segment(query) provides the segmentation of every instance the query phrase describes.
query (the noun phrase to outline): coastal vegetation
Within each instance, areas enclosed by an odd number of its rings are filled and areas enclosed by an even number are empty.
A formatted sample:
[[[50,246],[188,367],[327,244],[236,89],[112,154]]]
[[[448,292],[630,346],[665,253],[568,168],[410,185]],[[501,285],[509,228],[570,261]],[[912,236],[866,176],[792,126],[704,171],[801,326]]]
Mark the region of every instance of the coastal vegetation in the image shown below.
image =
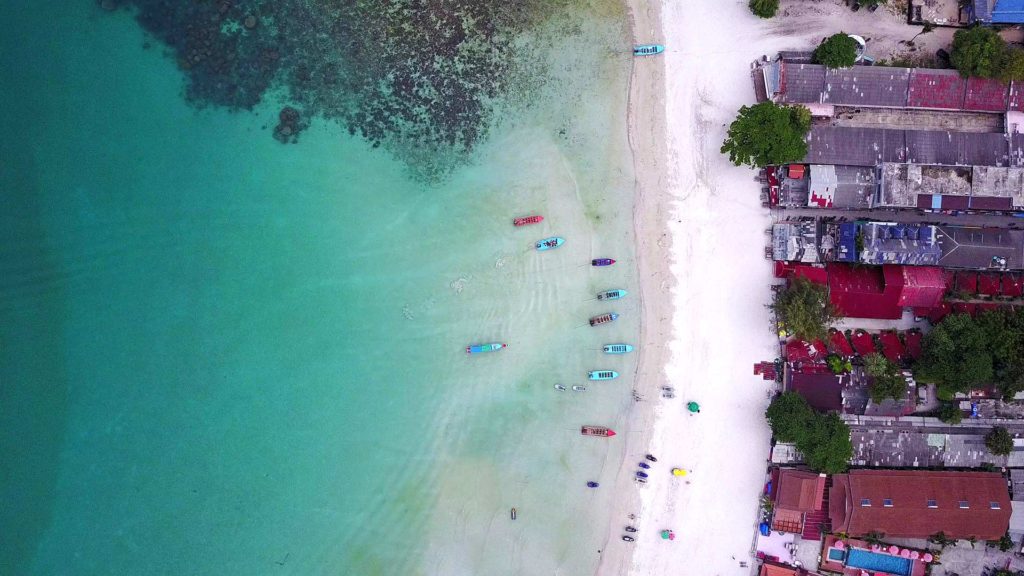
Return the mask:
[[[997,78],[1004,81],[1024,80],[1024,50],[1010,46],[993,29],[982,26],[975,26],[970,28],[958,31],[954,34],[950,57],[950,61],[963,77]]]
[[[946,423],[955,425],[961,423],[963,416],[963,412],[954,402],[943,402],[938,412],[937,417],[942,421]]]
[[[856,61],[858,44],[854,39],[845,33],[839,32],[825,39],[813,52],[813,61],[829,68],[844,68],[853,66]]]
[[[783,289],[777,292],[771,306],[778,320],[788,332],[805,341],[824,339],[827,335],[828,326],[837,316],[837,311],[829,299],[826,287],[812,282],[802,277],[796,277]]]
[[[975,387],[992,384],[1004,398],[1010,398],[1016,393],[1024,390],[1024,312],[998,309],[987,311],[975,317],[964,314],[949,315],[924,338],[922,358],[915,364],[915,374],[919,380],[938,384],[939,397],[949,401],[956,392],[966,392]]]
[[[764,102],[751,106],[742,106],[737,117],[730,125],[727,136],[720,150],[728,154],[731,161],[737,166],[746,164],[755,167],[783,164],[802,160],[807,152],[807,144],[804,138],[810,129],[811,121],[810,111],[802,106],[781,106],[771,102]]]
[[[991,454],[1001,456],[1008,456],[1012,451],[1014,446],[1012,437],[1006,427],[996,426],[985,436],[985,444]]]
[[[765,19],[771,18],[776,15],[779,5],[779,0],[750,0],[749,7],[753,14]]]
[[[907,386],[899,366],[892,362],[882,355],[877,353],[867,354],[863,359],[865,371],[873,380],[870,386],[870,393],[872,401],[879,403],[888,398],[897,399],[903,399],[906,395]]]
[[[845,470],[852,455],[852,447],[849,428],[836,413],[821,414],[813,410],[799,393],[790,391],[775,398],[767,410],[766,415],[775,438],[780,441],[793,443],[804,456],[805,462],[812,470],[833,474],[841,472]]]

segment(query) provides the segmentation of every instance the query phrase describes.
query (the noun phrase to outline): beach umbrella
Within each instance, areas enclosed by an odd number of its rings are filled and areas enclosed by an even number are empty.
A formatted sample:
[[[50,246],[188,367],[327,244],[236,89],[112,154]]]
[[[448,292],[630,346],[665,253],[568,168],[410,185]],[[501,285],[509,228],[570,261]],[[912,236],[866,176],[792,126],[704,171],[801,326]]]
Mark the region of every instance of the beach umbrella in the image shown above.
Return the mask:
[[[672,534],[670,530],[663,530],[662,532],[661,530],[661,535],[662,539],[669,539],[671,534]]]
[[[919,559],[921,555],[920,554],[919,552],[915,550],[916,551],[911,551],[910,556],[911,559],[915,560]]]
[[[927,552],[922,555],[921,560],[926,563],[930,563],[933,559],[933,557],[929,552],[928,554]]]
[[[877,544],[872,544],[870,548],[872,552],[877,552],[881,550],[881,546],[880,545],[876,543]]]
[[[901,558],[909,559],[910,557],[910,550],[906,549],[902,549],[899,554]]]
[[[839,540],[834,543],[834,547],[837,549],[841,550],[845,548],[845,545],[843,541]]]
[[[888,553],[892,555],[896,555],[899,551],[898,547],[894,545],[890,545],[888,549]]]
[[[673,468],[671,473],[675,476],[683,476],[687,475],[688,472],[684,469],[678,468]]]
[[[692,413],[696,413],[700,412],[700,405],[697,403],[692,401],[687,404],[687,406],[688,410]]]
[[[669,540],[674,542],[675,536],[674,532],[670,531],[669,534]]]

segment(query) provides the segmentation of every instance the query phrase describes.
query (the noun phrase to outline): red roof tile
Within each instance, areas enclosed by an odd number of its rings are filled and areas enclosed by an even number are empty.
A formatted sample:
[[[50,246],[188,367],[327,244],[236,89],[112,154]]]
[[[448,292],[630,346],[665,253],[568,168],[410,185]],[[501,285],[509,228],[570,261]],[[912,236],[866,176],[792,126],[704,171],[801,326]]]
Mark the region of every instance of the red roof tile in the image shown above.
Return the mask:
[[[963,291],[973,295],[977,293],[978,282],[977,279],[977,273],[968,271],[958,271],[956,277],[956,282],[955,287],[957,291]]]
[[[976,305],[972,303],[959,302],[955,302],[951,304],[952,313],[961,314],[965,314],[973,316],[976,309]]]
[[[919,68],[911,70],[907,107],[914,107],[958,110],[962,108],[966,87],[966,82],[956,70],[924,69]]]
[[[892,362],[900,363],[906,358],[906,349],[901,341],[895,331],[888,330],[882,332],[879,336],[879,343],[882,349],[883,355]]]
[[[795,338],[786,344],[786,357],[789,362],[822,362],[827,354],[826,346],[819,339],[812,344]]]
[[[833,475],[829,499],[832,530],[857,536],[874,531],[890,537],[926,538],[940,531],[953,538],[975,537],[980,540],[996,540],[1004,534],[1008,527],[1011,508],[1006,482],[1000,473],[908,470],[853,470],[846,474]],[[892,502],[891,506],[884,505],[887,498]]]
[[[1000,294],[1001,288],[1000,275],[997,273],[980,273],[978,276],[978,293],[983,295],[996,296]]]
[[[844,332],[832,328],[829,332],[829,338],[828,347],[830,352],[846,357],[851,357],[854,355],[854,351]]]
[[[812,408],[821,412],[841,411],[843,407],[842,395],[843,385],[840,377],[829,372],[825,373],[806,373],[790,371],[788,377],[787,390],[795,391],[803,397]]]
[[[967,86],[964,101],[964,110],[1002,112],[1007,109],[1008,97],[1008,85],[1000,80],[988,78],[971,77],[967,81]]]
[[[858,354],[862,356],[877,352],[875,344],[872,335],[858,328],[853,334],[851,340],[853,347]]]
[[[1004,273],[1002,277],[1002,284],[1001,291],[1004,296],[1014,298],[1021,297],[1024,293],[1024,276],[1018,273]]]
[[[928,319],[933,325],[937,324],[948,315],[952,312],[952,306],[947,302],[943,302],[938,306],[934,307],[928,315]]]
[[[921,331],[916,329],[908,331],[904,334],[907,351],[911,358],[916,359],[920,358],[922,354],[922,347],[923,335]]]
[[[790,469],[781,469],[779,476],[779,485],[778,492],[775,502],[776,507],[784,509],[802,512],[811,512],[820,508],[824,494],[825,480],[825,475],[805,471]]]

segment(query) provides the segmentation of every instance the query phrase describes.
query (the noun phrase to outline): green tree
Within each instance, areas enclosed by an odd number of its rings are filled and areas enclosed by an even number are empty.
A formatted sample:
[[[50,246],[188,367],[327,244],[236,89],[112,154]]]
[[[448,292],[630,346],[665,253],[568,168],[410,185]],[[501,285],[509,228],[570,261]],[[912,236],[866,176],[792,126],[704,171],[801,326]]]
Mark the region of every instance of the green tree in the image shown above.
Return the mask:
[[[776,15],[779,5],[779,0],[749,0],[749,7],[753,14],[765,19],[771,18]]]
[[[932,535],[928,539],[929,542],[937,545],[944,549],[948,546],[956,546],[956,540],[950,538],[942,531]]]
[[[1008,456],[1013,450],[1014,445],[1012,437],[1009,432],[1005,427],[997,426],[992,429],[985,437],[985,443],[990,453],[1000,456]]]
[[[772,306],[776,316],[788,333],[807,341],[823,339],[827,336],[828,325],[837,318],[837,311],[830,301],[826,286],[814,283],[804,277],[796,277],[791,280],[786,288],[776,292]]]
[[[857,56],[858,42],[845,33],[840,32],[825,39],[813,52],[813,61],[829,68],[846,68],[854,65]]]
[[[738,166],[744,164],[756,167],[782,164],[802,160],[807,154],[807,144],[804,138],[810,128],[810,111],[802,106],[781,106],[771,102],[764,102],[751,106],[742,106],[737,117],[730,125],[727,136],[721,148],[721,153],[727,153],[734,164]]]
[[[837,354],[829,354],[826,358],[826,363],[834,374],[841,374],[849,372],[852,370],[852,363],[850,359],[844,358]]]
[[[816,415],[814,411],[807,403],[805,399],[796,392],[790,391],[782,394],[773,400],[766,412],[766,417],[770,424],[774,437],[779,441],[796,443],[804,439]]]
[[[938,418],[942,421],[946,423],[955,425],[961,423],[963,416],[963,412],[955,403],[949,402],[943,402],[938,413]]]
[[[992,356],[988,346],[988,339],[980,326],[967,314],[954,314],[948,316],[925,337],[922,344],[923,354],[916,366],[916,374],[920,380],[937,383],[945,397],[950,397],[953,391],[968,391],[972,386],[990,381],[993,375]]]
[[[1004,52],[1000,61],[998,76],[999,79],[1007,82],[1014,80],[1024,80],[1024,51],[1018,48],[1008,47]]]
[[[954,35],[950,57],[951,62],[963,77],[982,77],[989,78],[998,76],[1006,48],[1006,44],[998,34],[990,28],[981,26],[976,26],[966,29],[958,30]]]
[[[796,446],[804,454],[806,463],[813,470],[830,474],[840,473],[846,470],[853,452],[848,425],[844,423],[836,413],[830,413],[826,415],[816,415],[808,434],[802,441],[797,442]]]
[[[874,353],[864,356],[864,370],[873,380],[870,387],[871,398],[874,402],[879,403],[888,398],[900,400],[905,398],[907,385],[898,366],[880,354]]]

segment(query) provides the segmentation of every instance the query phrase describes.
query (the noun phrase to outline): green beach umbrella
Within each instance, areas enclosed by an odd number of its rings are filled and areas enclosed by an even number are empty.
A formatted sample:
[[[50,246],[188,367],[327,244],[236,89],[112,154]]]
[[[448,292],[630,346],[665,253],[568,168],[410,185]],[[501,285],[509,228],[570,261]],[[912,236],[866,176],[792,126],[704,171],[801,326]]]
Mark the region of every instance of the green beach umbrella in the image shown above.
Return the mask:
[[[698,403],[690,401],[687,405],[688,410],[692,413],[696,413],[700,411],[700,406]]]
[[[670,535],[670,531],[668,530],[663,530],[661,533],[662,540],[663,539],[669,539]]]

